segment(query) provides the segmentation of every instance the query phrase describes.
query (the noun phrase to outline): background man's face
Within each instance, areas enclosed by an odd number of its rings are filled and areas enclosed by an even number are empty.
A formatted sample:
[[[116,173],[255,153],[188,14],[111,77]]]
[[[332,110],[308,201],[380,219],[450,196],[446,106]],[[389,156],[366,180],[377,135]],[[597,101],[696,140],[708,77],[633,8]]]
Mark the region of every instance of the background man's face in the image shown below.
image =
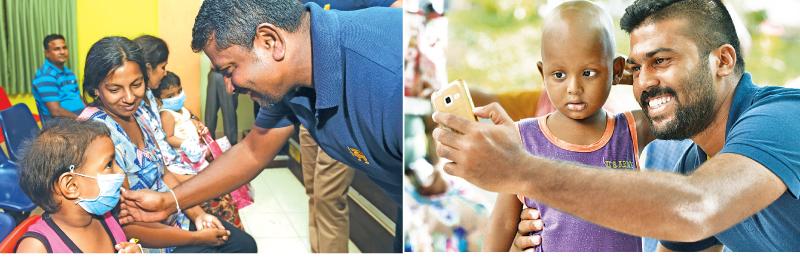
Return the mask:
[[[69,56],[69,52],[67,47],[65,41],[61,39],[57,39],[49,42],[48,47],[45,51],[45,55],[48,60],[57,65],[62,65],[67,62]]]
[[[628,61],[633,63],[633,85],[634,95],[652,124],[654,133],[658,139],[689,139],[702,131],[709,125],[715,114],[716,94],[707,56],[700,57],[698,48],[694,40],[686,36],[684,30],[688,23],[682,19],[668,19],[657,22],[642,25],[631,32],[631,52]]]

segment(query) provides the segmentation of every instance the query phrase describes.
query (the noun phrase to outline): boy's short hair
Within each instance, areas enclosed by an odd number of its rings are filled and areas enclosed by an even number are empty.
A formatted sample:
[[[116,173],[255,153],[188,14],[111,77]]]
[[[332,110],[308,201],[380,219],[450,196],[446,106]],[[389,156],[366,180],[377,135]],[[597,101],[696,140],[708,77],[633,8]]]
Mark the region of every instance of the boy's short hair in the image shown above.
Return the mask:
[[[74,119],[62,118],[55,118],[48,123],[48,127],[42,130],[36,138],[31,140],[26,143],[22,161],[20,163],[20,186],[32,201],[47,212],[53,213],[59,210],[59,202],[55,201],[52,195],[55,190],[55,184],[62,173],[69,172],[69,166],[74,164],[77,169],[85,161],[84,154],[90,143],[101,136],[110,137],[110,133],[107,127],[101,123],[93,121],[80,122]]]
[[[153,90],[153,93],[155,97],[159,98],[161,94],[162,91],[169,89],[173,87],[177,87],[181,86],[181,82],[179,77],[174,73],[170,71],[167,71],[166,75],[164,76],[157,89]]]

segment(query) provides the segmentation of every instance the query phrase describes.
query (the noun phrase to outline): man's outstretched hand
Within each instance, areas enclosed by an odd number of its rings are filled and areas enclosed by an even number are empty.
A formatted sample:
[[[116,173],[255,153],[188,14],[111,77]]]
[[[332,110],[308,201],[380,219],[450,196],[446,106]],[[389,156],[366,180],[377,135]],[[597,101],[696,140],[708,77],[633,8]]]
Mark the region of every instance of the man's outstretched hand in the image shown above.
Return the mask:
[[[132,191],[123,188],[121,192],[120,213],[119,222],[124,225],[134,222],[159,222],[164,220],[176,210],[172,196],[169,192],[157,192],[150,190],[140,190]]]
[[[519,132],[515,124],[499,104],[493,103],[487,106],[475,108],[474,112],[477,117],[491,119],[492,123],[474,122],[457,116],[453,114],[438,112],[433,115],[433,120],[441,125],[433,131],[432,136],[436,143],[436,152],[438,156],[453,161],[444,165],[444,171],[448,174],[461,177],[469,182],[487,190],[508,192],[517,191],[512,176],[519,172],[528,154],[523,147]]]

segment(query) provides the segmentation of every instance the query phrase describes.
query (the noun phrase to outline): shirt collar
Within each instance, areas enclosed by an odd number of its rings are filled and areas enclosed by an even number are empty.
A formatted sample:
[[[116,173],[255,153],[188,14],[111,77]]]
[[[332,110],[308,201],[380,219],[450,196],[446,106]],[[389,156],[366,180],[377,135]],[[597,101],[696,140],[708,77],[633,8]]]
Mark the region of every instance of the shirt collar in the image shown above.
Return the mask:
[[[59,74],[62,74],[68,71],[68,67],[67,69],[66,64],[63,66],[63,70],[59,68],[46,58],[45,57],[44,62],[45,67],[49,67],[54,70]]]
[[[342,93],[344,86],[343,67],[344,61],[342,58],[341,43],[339,41],[339,26],[338,13],[331,11],[326,11],[313,2],[305,4],[306,9],[310,11],[310,33],[312,48],[312,66],[313,88],[315,89],[316,99],[315,105],[317,109],[322,109],[336,107],[342,103]]]
[[[734,92],[734,96],[731,105],[728,119],[726,125],[726,138],[727,136],[727,132],[732,126],[732,124],[736,122],[743,112],[749,108],[751,103],[750,99],[759,88],[760,87],[756,85],[752,82],[752,78],[749,73],[745,72],[738,83]]]

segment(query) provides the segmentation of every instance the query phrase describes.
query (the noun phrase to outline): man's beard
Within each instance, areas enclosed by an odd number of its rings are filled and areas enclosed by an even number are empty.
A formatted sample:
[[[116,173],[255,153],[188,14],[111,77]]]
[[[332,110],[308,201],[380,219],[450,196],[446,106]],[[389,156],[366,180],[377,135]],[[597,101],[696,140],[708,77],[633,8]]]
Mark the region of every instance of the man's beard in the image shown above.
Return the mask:
[[[693,137],[704,130],[709,126],[715,115],[714,107],[716,100],[710,71],[705,64],[700,63],[691,75],[689,79],[685,80],[683,86],[687,97],[685,106],[680,102],[677,94],[672,88],[659,86],[652,90],[648,91],[642,93],[640,101],[644,101],[649,97],[654,97],[664,93],[670,93],[674,95],[673,100],[676,106],[674,119],[669,122],[662,128],[657,128],[654,126],[652,130],[656,138],[666,140],[678,140],[687,139]],[[642,104],[643,109],[649,120],[652,126],[653,122],[648,113],[649,107],[647,104]]]

